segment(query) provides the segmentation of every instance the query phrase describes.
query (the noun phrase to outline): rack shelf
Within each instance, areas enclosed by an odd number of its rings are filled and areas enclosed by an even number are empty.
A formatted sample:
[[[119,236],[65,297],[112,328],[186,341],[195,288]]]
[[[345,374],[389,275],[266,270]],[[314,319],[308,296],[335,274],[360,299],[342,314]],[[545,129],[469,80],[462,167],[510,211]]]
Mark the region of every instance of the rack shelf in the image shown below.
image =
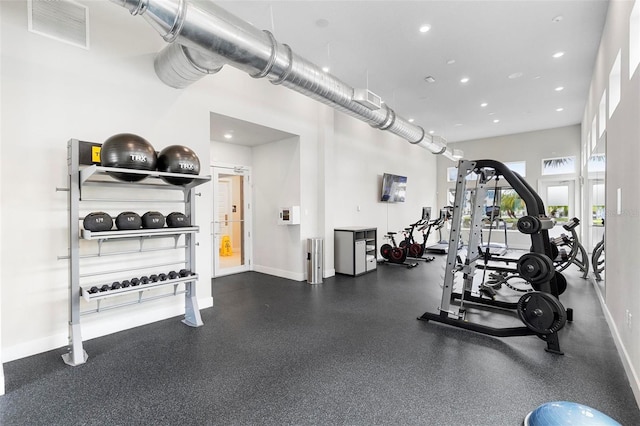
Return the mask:
[[[81,294],[84,300],[88,302],[96,301],[123,295],[142,292],[143,291],[165,286],[176,285],[184,282],[197,281],[199,277],[198,274],[174,279],[169,279],[164,281],[150,282],[147,284],[142,284],[118,289],[95,293],[90,293],[89,290],[94,286],[90,285],[80,286]]]
[[[142,205],[149,202],[179,204],[190,221],[195,224],[194,199],[196,195],[194,188],[211,180],[211,176],[195,175],[105,167],[93,163],[93,150],[90,160],[86,156],[87,148],[92,150],[97,144],[71,139],[68,143],[68,173],[69,183],[68,192],[69,214],[69,255],[60,257],[69,260],[69,313],[69,352],[61,356],[66,364],[75,366],[85,363],[89,357],[83,349],[80,316],[89,313],[96,313],[160,298],[185,294],[185,317],[182,322],[192,327],[203,325],[198,306],[196,287],[199,276],[195,274],[183,277],[94,293],[88,291],[94,286],[86,283],[90,277],[103,277],[105,282],[108,275],[137,271],[170,265],[185,265],[180,267],[195,272],[195,236],[200,230],[198,226],[171,228],[124,230],[114,230],[95,232],[81,229],[80,212],[82,203],[126,203],[132,205]],[[155,250],[173,250],[182,249],[184,254],[176,262],[171,253],[167,254],[168,263],[151,265],[147,262],[134,262],[134,266],[107,269],[107,258],[97,263],[100,268],[81,272],[82,267],[81,260],[89,257],[96,258],[106,255],[123,254],[118,252],[101,253],[103,241],[121,240],[140,239],[140,250],[125,250],[133,256]],[[182,199],[168,199],[161,197],[151,200],[133,193],[135,189],[143,191],[147,189],[181,191]],[[143,250],[143,242],[150,238],[173,237],[175,241],[173,248],[155,247]],[[83,187],[91,185],[99,191],[109,188],[118,188],[107,198],[82,198]],[[112,173],[122,173],[144,175],[147,179],[135,182],[129,182],[112,179]],[[80,255],[80,240],[97,243],[98,254]],[[123,303],[112,303],[101,309],[102,300],[138,293],[137,300],[124,299]],[[169,184],[160,178],[164,177],[191,179],[187,183],[180,185]],[[158,294],[153,293],[145,298],[141,297],[146,291],[174,286],[172,292]],[[95,304],[97,309],[80,312],[81,302]],[[184,234],[184,244],[178,247],[178,241]],[[180,284],[184,284],[184,290],[177,291]]]
[[[167,177],[188,178],[193,180],[185,185],[173,185],[165,183],[162,181],[156,184],[142,183],[120,182],[117,181],[111,182],[122,185],[133,185],[138,186],[143,185],[147,187],[153,186],[168,189],[173,189],[180,190],[192,188],[206,182],[210,181],[211,176],[191,175],[154,171],[135,170],[131,169],[121,168],[106,167],[94,165],[90,165],[80,170],[80,185],[87,184],[92,176],[107,175],[111,173],[121,173],[143,175],[147,177],[156,178]]]
[[[81,238],[88,240],[98,240],[121,239],[144,237],[173,236],[183,234],[190,234],[199,232],[199,226],[193,226],[191,227],[169,228],[150,229],[106,231],[94,232],[82,229],[81,232]]]

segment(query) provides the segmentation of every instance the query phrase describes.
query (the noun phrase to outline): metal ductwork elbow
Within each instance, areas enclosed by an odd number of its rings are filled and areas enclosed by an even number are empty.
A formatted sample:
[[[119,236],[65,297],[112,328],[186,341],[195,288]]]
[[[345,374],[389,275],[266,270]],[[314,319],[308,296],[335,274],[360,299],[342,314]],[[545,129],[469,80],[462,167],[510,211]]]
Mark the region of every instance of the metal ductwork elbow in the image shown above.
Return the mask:
[[[358,101],[355,95],[356,90],[331,74],[323,72],[320,67],[294,53],[288,45],[279,43],[270,32],[260,30],[209,1],[169,0],[110,0],[130,11],[131,15],[140,15],[170,44],[157,55],[154,63],[156,72],[160,79],[171,87],[184,88],[206,75],[217,72],[226,64],[243,71],[255,78],[266,78],[274,84],[280,84],[367,123],[373,127],[393,133],[436,154],[442,154],[449,159],[456,160],[443,138],[427,134],[422,127],[414,125],[396,114],[394,110],[383,103],[379,108]]]

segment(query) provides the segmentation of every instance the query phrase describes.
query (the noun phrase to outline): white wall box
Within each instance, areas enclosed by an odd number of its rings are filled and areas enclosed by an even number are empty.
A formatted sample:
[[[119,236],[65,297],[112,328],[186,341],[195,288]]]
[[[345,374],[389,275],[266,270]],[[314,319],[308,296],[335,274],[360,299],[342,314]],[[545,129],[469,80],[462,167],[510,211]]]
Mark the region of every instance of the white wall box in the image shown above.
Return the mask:
[[[300,206],[292,206],[290,207],[284,207],[280,209],[279,216],[279,225],[300,225]]]
[[[69,258],[69,312],[69,352],[62,356],[65,363],[74,366],[85,363],[88,357],[83,348],[80,320],[81,316],[171,296],[185,294],[185,324],[194,327],[203,326],[197,301],[196,284],[198,277],[196,273],[195,235],[199,230],[195,220],[194,199],[196,195],[194,187],[212,180],[210,176],[189,175],[192,181],[179,186],[165,183],[160,177],[186,177],[182,174],[103,167],[98,165],[99,157],[96,153],[98,144],[71,139],[68,143],[68,153],[69,255],[62,258]],[[160,207],[174,211],[182,210],[190,220],[190,226],[172,228],[166,227],[154,229],[112,230],[93,232],[82,229],[80,213],[98,207],[105,211],[148,210],[150,206],[156,208]],[[128,182],[116,180],[109,175],[114,172],[122,172],[145,175],[144,179],[137,182]],[[144,276],[149,280],[141,279],[138,284],[117,288],[111,288],[112,282]],[[168,275],[164,280],[150,275]],[[104,285],[105,291],[93,290]]]
[[[356,276],[375,270],[377,266],[376,250],[377,246],[377,229],[365,227],[342,227],[334,230],[334,237],[335,269],[337,273]]]

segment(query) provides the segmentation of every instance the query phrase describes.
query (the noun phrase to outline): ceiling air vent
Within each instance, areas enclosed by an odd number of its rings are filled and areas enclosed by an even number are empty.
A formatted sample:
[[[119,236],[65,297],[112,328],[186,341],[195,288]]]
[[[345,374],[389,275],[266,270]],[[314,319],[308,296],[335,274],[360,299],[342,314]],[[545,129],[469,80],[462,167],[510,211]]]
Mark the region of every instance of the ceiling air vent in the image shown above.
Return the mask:
[[[67,43],[87,49],[89,48],[89,25],[88,8],[83,5],[70,0],[28,0],[28,21],[29,31],[42,35]]]

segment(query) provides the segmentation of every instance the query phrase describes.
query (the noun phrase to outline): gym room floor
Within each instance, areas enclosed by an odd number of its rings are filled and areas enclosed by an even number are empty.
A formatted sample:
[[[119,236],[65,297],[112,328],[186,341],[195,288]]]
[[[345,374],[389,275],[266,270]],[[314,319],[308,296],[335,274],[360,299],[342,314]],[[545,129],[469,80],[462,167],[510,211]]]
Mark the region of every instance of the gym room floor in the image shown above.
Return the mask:
[[[640,425],[640,413],[592,286],[572,265],[566,273],[569,289],[560,297],[566,307],[574,308],[574,320],[559,332],[563,356],[545,352],[545,343],[535,336],[496,338],[435,323],[415,320],[426,311],[436,312],[440,299],[444,255],[411,269],[381,264],[376,271],[357,277],[335,276],[316,286],[252,272],[213,279],[214,308],[201,311],[205,326],[192,330],[175,318],[85,342],[89,361],[75,369],[62,363],[63,348],[5,364],[6,395],[0,398],[0,425],[142,425],[513,425],[521,425],[526,414],[544,402],[560,400],[579,402],[606,413],[624,425]],[[486,311],[475,317],[491,323],[509,315]],[[512,317],[514,327],[522,323]]]

